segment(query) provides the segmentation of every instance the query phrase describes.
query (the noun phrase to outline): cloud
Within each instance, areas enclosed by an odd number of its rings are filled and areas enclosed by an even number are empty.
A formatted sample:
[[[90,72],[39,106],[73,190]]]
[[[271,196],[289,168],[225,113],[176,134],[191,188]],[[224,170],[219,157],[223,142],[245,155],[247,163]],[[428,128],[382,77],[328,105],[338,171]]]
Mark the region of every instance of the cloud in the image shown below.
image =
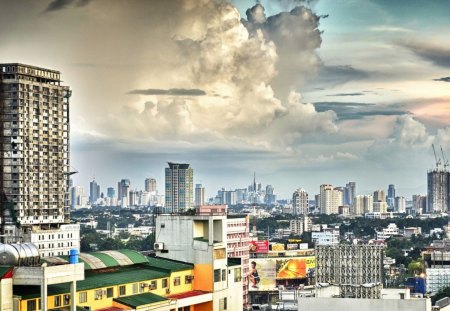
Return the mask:
[[[94,0],[52,0],[47,7],[44,12],[58,11],[59,10],[65,9],[69,7],[74,4],[77,7],[83,7],[87,5]]]
[[[401,106],[395,105],[390,106],[384,105],[378,105],[366,103],[344,102],[317,102],[313,104],[318,112],[322,112],[331,110],[335,112],[339,120],[353,120],[362,119],[367,117],[378,116],[391,116],[402,115],[408,112],[401,108]]]
[[[425,41],[404,40],[398,42],[398,46],[399,45],[409,50],[418,56],[425,60],[429,61],[438,66],[446,67],[450,67],[450,48],[446,45],[442,45]]]
[[[413,30],[401,27],[391,26],[385,25],[382,25],[378,26],[374,26],[369,28],[369,31],[378,32],[391,32],[408,33],[413,32]]]
[[[441,78],[433,79],[433,81],[449,82],[450,82],[450,77],[443,77]]]
[[[366,94],[360,92],[356,92],[354,93],[344,93],[330,94],[325,96],[333,97],[337,96],[337,97],[354,96],[361,96]]]
[[[188,89],[178,88],[174,88],[172,89],[149,89],[133,90],[127,93],[128,94],[150,95],[160,95],[181,96],[201,96],[206,95],[206,92],[202,90],[198,89]]]
[[[322,65],[319,70],[317,78],[314,82],[313,86],[318,87],[327,88],[332,87],[346,83],[350,81],[367,79],[370,75],[370,72],[361,69],[357,69],[350,65],[340,65],[334,66],[326,65]]]
[[[289,92],[297,89],[312,77],[316,75],[321,62],[316,50],[321,46],[321,33],[319,29],[318,30],[320,17],[314,13],[311,9],[302,5],[296,7],[288,12],[281,12],[272,16],[266,17],[264,8],[261,4],[257,4],[246,11],[247,20],[241,19],[251,36],[257,36],[261,31],[265,39],[274,43],[278,57],[276,64],[277,75],[273,77],[271,84],[276,94],[281,97],[288,96]]]
[[[429,142],[429,135],[425,126],[425,125],[414,119],[412,115],[403,115],[398,117],[394,128],[394,132],[393,136],[396,142],[403,146],[423,145]]]

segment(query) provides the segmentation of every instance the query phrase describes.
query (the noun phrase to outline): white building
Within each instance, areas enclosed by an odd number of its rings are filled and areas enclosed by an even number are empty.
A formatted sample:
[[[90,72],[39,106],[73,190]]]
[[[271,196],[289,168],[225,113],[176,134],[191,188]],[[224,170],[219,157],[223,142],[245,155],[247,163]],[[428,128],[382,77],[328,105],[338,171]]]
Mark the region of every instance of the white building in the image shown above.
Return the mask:
[[[324,214],[339,214],[339,206],[343,205],[343,195],[342,191],[338,190],[331,185],[327,184],[320,185],[319,204],[320,202],[320,212]]]
[[[321,232],[312,232],[312,240],[315,244],[316,245],[335,245],[339,244],[339,235],[340,237],[339,227],[335,228],[326,228]]]
[[[294,215],[299,215],[297,214],[303,215],[308,213],[309,209],[309,201],[308,194],[305,189],[299,188],[293,194],[292,200],[293,212]]]
[[[59,229],[53,230],[35,230],[31,232],[26,236],[27,240],[34,244],[38,247],[39,253],[41,257],[69,255],[71,249],[75,249],[80,250],[80,224],[67,224],[65,225],[61,225]]]
[[[364,215],[362,214],[373,212],[374,207],[373,198],[371,195],[358,195],[354,198],[351,215],[356,215]]]
[[[297,219],[290,220],[290,229],[291,233],[297,235],[302,235],[304,231],[305,232],[311,232],[312,222],[310,218],[306,215],[303,215],[303,216]]]
[[[377,240],[385,240],[389,238],[394,236],[399,235],[399,229],[395,223],[390,223],[387,228],[382,229],[382,231],[378,231],[376,232]]]
[[[395,196],[395,212],[400,213],[406,213],[406,201],[405,197],[401,196],[397,196],[396,198]]]

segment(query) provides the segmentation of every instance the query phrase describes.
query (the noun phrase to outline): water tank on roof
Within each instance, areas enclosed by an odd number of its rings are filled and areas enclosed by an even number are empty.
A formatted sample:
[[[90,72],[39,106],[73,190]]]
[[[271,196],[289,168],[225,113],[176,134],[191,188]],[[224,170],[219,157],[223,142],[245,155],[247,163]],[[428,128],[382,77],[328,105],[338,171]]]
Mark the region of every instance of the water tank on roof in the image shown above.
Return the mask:
[[[0,265],[9,265],[30,266],[34,266],[39,264],[40,257],[39,252],[37,248],[34,244],[30,243],[23,243],[19,244],[0,244]]]

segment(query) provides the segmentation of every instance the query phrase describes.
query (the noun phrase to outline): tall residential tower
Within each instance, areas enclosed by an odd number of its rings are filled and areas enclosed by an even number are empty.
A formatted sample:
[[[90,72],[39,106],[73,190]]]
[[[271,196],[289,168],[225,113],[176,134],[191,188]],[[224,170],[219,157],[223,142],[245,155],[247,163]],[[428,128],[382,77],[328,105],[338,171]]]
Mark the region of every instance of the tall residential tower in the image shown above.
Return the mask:
[[[0,149],[0,186],[1,194],[0,204],[1,232],[3,240],[7,242],[14,239],[34,243],[38,246],[42,255],[67,255],[70,248],[79,248],[79,225],[67,225],[70,221],[69,182],[70,169],[69,144],[69,100],[71,92],[68,86],[61,85],[60,72],[48,69],[16,63],[0,64],[0,132],[1,138]]]
[[[169,167],[165,169],[165,211],[171,213],[178,213],[193,208],[193,170],[189,164],[168,162]]]

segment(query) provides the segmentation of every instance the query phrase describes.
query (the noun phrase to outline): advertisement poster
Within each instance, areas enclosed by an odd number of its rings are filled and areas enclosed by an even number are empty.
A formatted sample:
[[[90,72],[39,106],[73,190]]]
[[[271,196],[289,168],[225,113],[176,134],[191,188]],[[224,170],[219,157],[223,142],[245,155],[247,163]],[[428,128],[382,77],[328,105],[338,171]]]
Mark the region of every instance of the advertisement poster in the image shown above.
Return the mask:
[[[284,251],[285,249],[285,248],[284,244],[272,244],[271,246],[271,250],[274,251]]]
[[[255,253],[268,253],[269,249],[269,245],[267,240],[262,240],[264,241],[250,241],[250,249],[249,247],[250,252]]]
[[[250,269],[247,276],[249,281],[249,291],[267,291],[276,289],[276,280],[300,279],[313,278],[315,271],[315,257],[310,256],[308,257],[266,258],[256,258],[250,260]]]

